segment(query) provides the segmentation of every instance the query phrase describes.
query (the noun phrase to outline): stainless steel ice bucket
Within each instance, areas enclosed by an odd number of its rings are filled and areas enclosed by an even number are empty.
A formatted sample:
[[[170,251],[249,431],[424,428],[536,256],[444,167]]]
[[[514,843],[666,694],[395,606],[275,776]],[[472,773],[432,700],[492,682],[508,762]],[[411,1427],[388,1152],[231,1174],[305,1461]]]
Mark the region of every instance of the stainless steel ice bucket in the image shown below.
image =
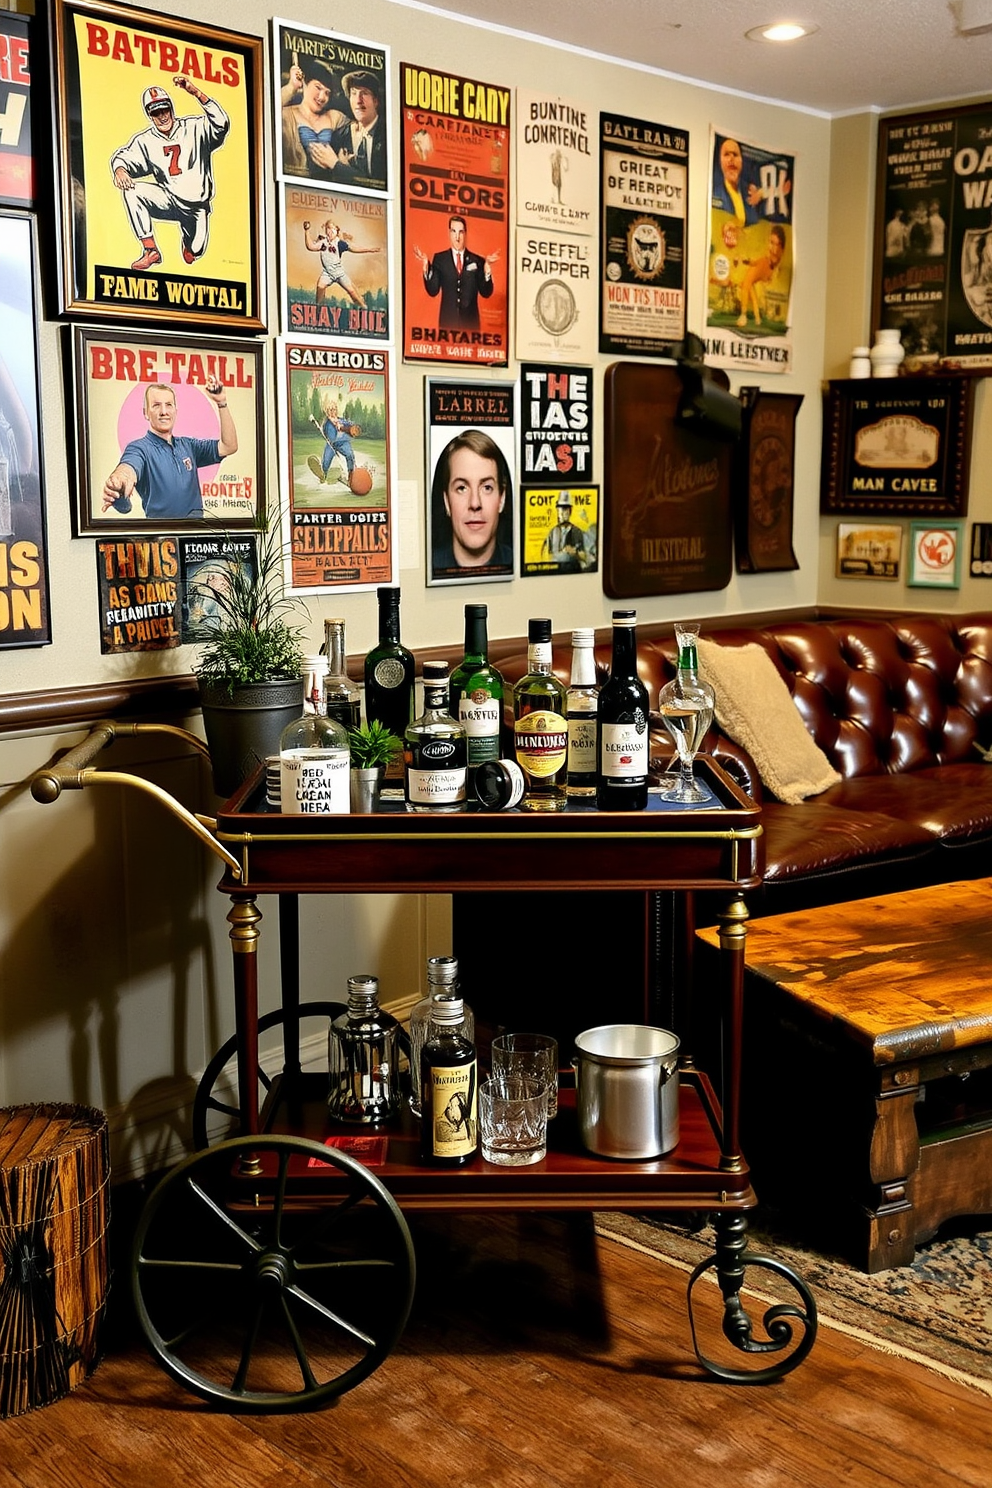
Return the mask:
[[[645,1160],[665,1154],[677,1145],[679,1138],[678,1059],[680,1041],[673,1033],[647,1025],[605,1025],[581,1033],[575,1038],[576,1103],[580,1135],[585,1146],[595,1155],[623,1160]]]

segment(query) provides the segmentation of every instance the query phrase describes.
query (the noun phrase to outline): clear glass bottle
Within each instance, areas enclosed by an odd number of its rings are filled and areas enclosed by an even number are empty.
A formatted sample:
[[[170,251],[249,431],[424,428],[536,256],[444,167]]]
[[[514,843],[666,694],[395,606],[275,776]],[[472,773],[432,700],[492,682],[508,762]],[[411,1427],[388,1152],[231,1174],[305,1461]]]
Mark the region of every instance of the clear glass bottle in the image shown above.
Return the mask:
[[[360,691],[347,674],[347,656],[345,646],[345,620],[340,618],[328,618],[324,622],[327,671],[323,683],[324,712],[347,728],[358,727],[360,720]]]
[[[680,779],[678,785],[662,793],[663,800],[689,805],[707,801],[710,797],[695,781],[693,771],[694,758],[713,720],[715,696],[712,686],[699,678],[696,644],[700,628],[699,622],[680,622],[675,625],[678,659],[676,676],[659,691],[658,712],[675,745],[680,765]]]
[[[286,727],[281,734],[279,749],[280,805],[283,814],[307,814],[348,813],[350,809],[350,748],[347,733],[341,724],[322,713],[306,713]]]
[[[647,690],[637,673],[636,614],[635,610],[614,610],[612,654],[610,676],[600,690],[597,729],[597,807],[602,810],[644,810],[647,804],[649,760],[649,703]]]
[[[462,1166],[475,1156],[478,1144],[477,1103],[478,1071],[475,1044],[465,1035],[463,1002],[459,996],[434,1001],[428,1035],[421,1051],[420,1067],[421,1085],[421,1155],[425,1162],[446,1167]]]
[[[348,1009],[332,1020],[328,1037],[328,1059],[330,1078],[328,1105],[331,1116],[345,1122],[376,1124],[394,1117],[399,1111],[399,1024],[394,1017],[379,1007],[378,978],[362,974],[348,977]]]
[[[526,777],[526,787],[520,810],[557,811],[567,808],[565,785],[567,761],[566,689],[552,671],[551,620],[530,619],[528,630],[528,672],[513,686],[515,756]]]
[[[414,716],[415,658],[400,642],[400,589],[396,587],[380,587],[377,591],[379,614],[379,637],[377,645],[367,654],[364,665],[365,709],[368,723],[378,720],[401,740]],[[399,774],[400,767],[398,762],[395,771],[387,771],[388,775]]]
[[[424,713],[405,729],[404,760],[404,786],[407,811],[450,812],[465,810],[467,800],[466,729],[448,713],[448,667],[445,661],[426,661],[423,666]]]
[[[486,604],[465,604],[465,657],[449,678],[449,712],[466,730],[468,791],[471,798],[477,766],[487,761],[499,759],[503,711],[504,685],[502,675],[488,661],[487,608]]]
[[[597,684],[594,653],[595,631],[591,628],[580,628],[572,631],[572,655],[570,683],[566,696],[566,710],[568,741],[566,792],[569,797],[592,798],[596,795],[597,774],[596,732],[599,688]]]
[[[410,1078],[411,1086],[409,1102],[412,1111],[419,1117],[421,1112],[420,1055],[427,1038],[433,1002],[461,996],[458,981],[458,961],[454,956],[428,957],[427,968],[428,989],[426,995],[417,1002],[411,1012],[409,1020],[410,1058]],[[471,1008],[463,1002],[464,1036],[474,1042],[474,1016]]]

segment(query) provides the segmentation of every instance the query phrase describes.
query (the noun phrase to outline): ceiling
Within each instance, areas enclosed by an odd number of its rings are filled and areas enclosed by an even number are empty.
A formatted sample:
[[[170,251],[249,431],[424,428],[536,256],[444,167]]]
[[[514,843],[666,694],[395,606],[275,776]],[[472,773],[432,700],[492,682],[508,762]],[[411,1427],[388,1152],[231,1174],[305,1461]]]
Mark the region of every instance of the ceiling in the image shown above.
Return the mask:
[[[746,94],[835,115],[869,108],[894,109],[992,92],[992,0],[543,0],[445,0],[428,8],[484,22]],[[748,29],[784,19],[818,25],[817,33],[785,46],[745,40]],[[958,18],[983,29],[965,38],[957,29]],[[567,93],[567,70],[558,74]]]

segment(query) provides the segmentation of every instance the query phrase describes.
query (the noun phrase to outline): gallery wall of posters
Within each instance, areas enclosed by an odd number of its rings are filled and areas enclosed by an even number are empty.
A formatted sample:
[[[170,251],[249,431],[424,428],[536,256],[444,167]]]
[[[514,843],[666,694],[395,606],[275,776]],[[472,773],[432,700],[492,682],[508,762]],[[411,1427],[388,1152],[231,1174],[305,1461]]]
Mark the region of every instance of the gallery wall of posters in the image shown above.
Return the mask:
[[[509,244],[510,89],[400,63],[404,305],[403,355],[410,360],[446,361],[470,365],[505,366],[509,358],[508,308]]]
[[[0,204],[27,208],[33,205],[35,193],[35,170],[33,158],[31,121],[31,36],[28,17],[0,10]]]
[[[392,458],[395,445],[388,350],[338,348],[313,341],[307,343],[284,339],[277,342],[282,507],[285,512],[289,547],[287,586],[293,592],[357,590],[397,583],[398,558],[393,496]]]
[[[515,385],[509,382],[447,381],[426,378],[428,529],[427,547],[428,583],[434,585],[477,583],[514,578],[514,533]]]
[[[387,204],[381,199],[334,192],[285,182],[279,184],[281,242],[281,322],[286,334],[323,335],[335,340],[388,341],[391,330],[388,262]]]
[[[686,328],[686,232],[689,143],[687,131],[601,112],[600,117],[601,228],[600,319],[599,351],[610,355],[670,356],[672,346],[683,340]]]
[[[262,190],[261,40],[96,0],[54,0],[53,69],[57,84],[62,313],[254,330],[265,329],[262,264],[264,233]]]
[[[711,132],[711,210],[707,272],[706,349],[708,365],[765,373],[786,373],[792,369],[792,348],[788,333],[791,320],[791,300],[795,258],[795,156],[765,149],[736,135]]]

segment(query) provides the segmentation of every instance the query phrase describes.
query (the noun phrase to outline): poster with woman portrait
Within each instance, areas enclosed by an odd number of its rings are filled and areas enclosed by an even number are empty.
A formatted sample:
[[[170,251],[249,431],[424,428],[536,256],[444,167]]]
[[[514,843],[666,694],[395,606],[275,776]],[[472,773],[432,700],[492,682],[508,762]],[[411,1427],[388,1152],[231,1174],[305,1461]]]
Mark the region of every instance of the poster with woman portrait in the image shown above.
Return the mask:
[[[507,383],[453,382],[427,379],[427,569],[429,586],[504,581],[514,578],[514,518],[515,384]]]
[[[282,324],[286,334],[301,334],[364,342],[390,339],[390,304],[388,271],[387,204],[381,199],[344,194],[286,182],[280,184],[281,210]]]

